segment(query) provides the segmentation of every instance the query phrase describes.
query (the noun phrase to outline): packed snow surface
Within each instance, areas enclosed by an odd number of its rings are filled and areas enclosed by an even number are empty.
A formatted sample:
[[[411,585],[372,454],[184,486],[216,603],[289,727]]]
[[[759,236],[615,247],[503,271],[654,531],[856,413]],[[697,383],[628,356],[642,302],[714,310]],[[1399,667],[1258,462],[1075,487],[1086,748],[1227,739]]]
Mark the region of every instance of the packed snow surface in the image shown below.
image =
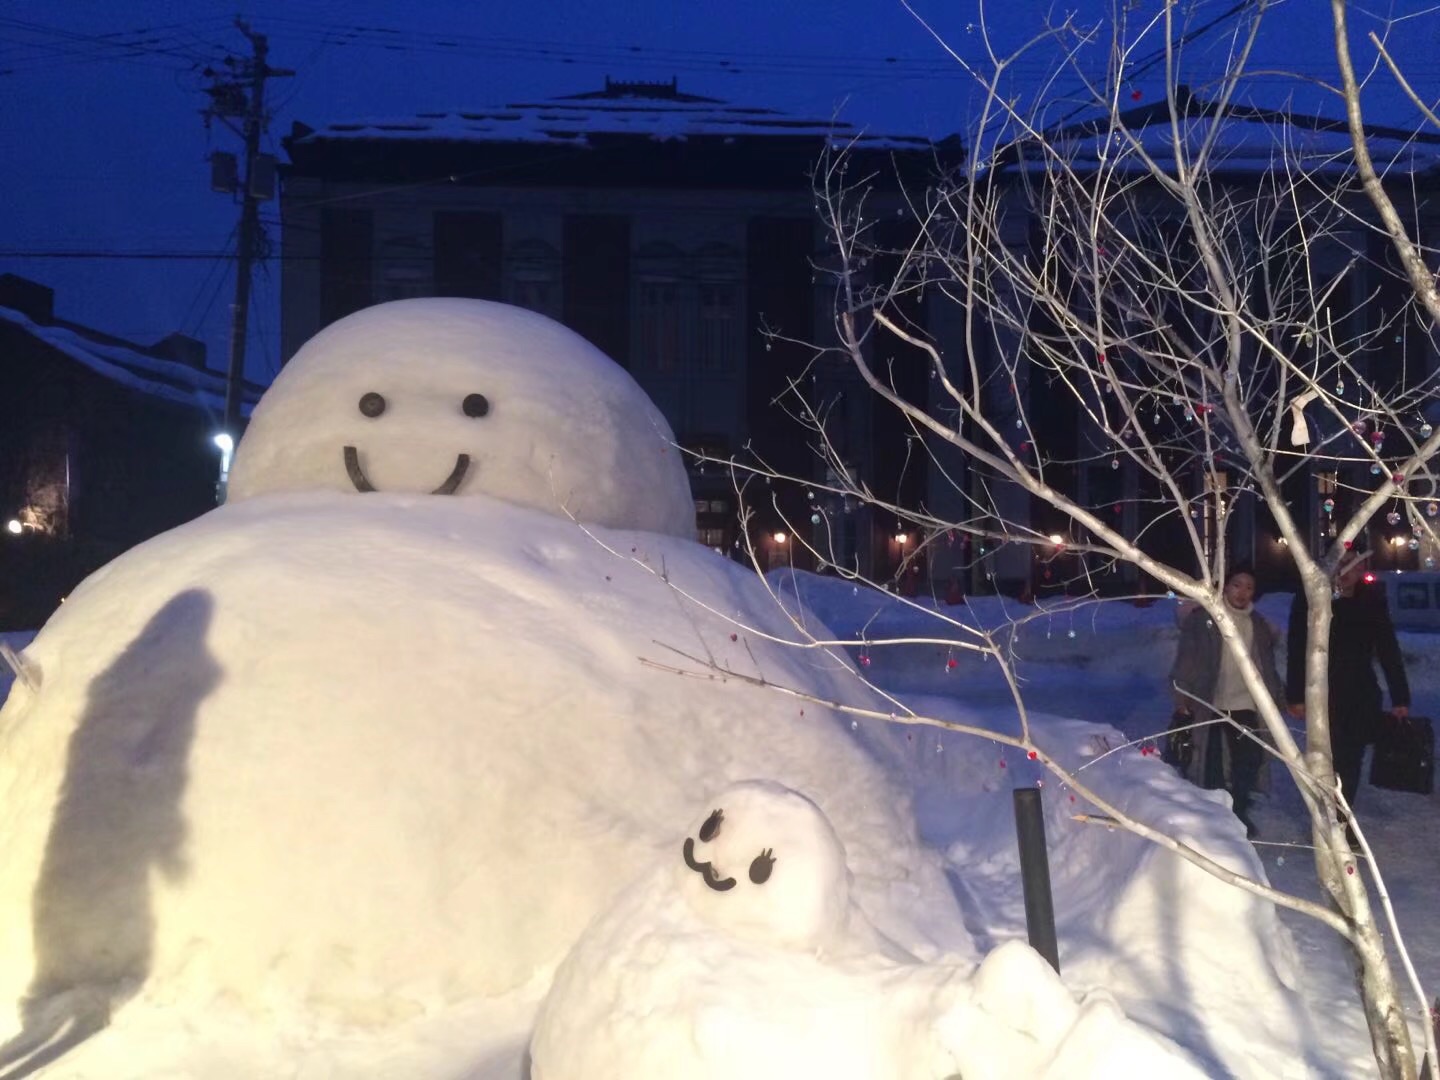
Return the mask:
[[[393,493],[427,493],[451,486],[457,496],[484,494],[594,524],[694,537],[694,510],[681,454],[665,419],[627,372],[570,329],[542,315],[504,304],[455,297],[394,301],[357,312],[324,329],[297,352],[264,395],[238,448],[229,484],[229,499],[238,500],[269,492],[322,491],[355,492],[358,485]]]

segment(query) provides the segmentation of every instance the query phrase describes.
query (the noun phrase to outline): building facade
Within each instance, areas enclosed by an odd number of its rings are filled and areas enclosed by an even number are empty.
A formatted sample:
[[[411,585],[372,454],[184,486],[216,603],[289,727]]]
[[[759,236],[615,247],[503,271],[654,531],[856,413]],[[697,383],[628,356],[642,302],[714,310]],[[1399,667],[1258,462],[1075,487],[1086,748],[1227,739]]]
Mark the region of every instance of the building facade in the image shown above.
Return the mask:
[[[903,480],[904,438],[889,410],[875,407],[846,366],[818,352],[833,336],[834,286],[815,271],[825,241],[812,187],[812,171],[830,147],[847,146],[853,169],[874,171],[876,208],[899,207],[899,177],[925,178],[958,156],[958,144],[857,132],[835,121],[809,120],[684,93],[673,83],[620,83],[607,80],[603,89],[556,99],[467,112],[422,114],[399,120],[296,128],[288,138],[281,205],[284,254],[282,334],[286,359],[322,327],[364,306],[411,296],[461,296],[506,301],[550,315],[580,333],[628,370],[657,403],[687,450],[700,540],[742,557],[752,545],[762,564],[815,567],[830,558],[881,578],[895,569],[894,524],[813,487],[825,473],[796,419],[801,407],[788,391],[796,381],[831,408],[832,430],[849,469],[881,490],[922,489],[918,472]],[[785,484],[745,470],[751,463],[797,482]]]
[[[55,317],[53,290],[10,274],[0,276],[0,374],[6,388],[0,404],[0,630],[39,627],[80,579],[132,546],[214,508],[220,457],[213,440],[224,414],[225,376],[206,367],[202,343],[176,333],[151,346],[140,345]],[[244,412],[258,399],[259,387],[244,386]]]

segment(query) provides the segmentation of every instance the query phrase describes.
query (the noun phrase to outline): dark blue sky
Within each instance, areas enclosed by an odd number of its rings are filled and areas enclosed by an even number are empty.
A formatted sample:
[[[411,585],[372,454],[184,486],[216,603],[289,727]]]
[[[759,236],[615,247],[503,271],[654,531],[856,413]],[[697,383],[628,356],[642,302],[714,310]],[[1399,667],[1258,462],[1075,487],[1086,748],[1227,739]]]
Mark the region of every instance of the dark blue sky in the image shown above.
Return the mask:
[[[964,130],[975,86],[915,17],[895,0],[727,0],[533,0],[523,3],[482,0],[254,0],[238,9],[271,43],[271,63],[298,73],[272,82],[271,150],[297,118],[316,126],[344,119],[474,107],[594,89],[605,78],[678,79],[684,90],[821,117],[833,114],[876,130],[942,135]],[[207,135],[199,112],[206,103],[195,61],[247,48],[230,23],[238,8],[215,0],[60,0],[46,4],[0,0],[0,268],[55,286],[59,315],[143,342],[180,329],[207,342],[212,366],[224,366],[233,276],[227,259],[238,211],[228,198],[209,191],[208,151],[238,148],[238,140],[218,125]],[[1268,18],[1258,66],[1333,81],[1327,4],[1321,0],[1284,0]],[[1433,101],[1440,73],[1440,18],[1425,0],[1378,0],[1371,8],[1412,16],[1393,38],[1412,78]],[[278,364],[278,262],[257,270],[249,370],[262,378]],[[980,62],[980,5],[972,0],[916,0],[915,6],[959,54]],[[1051,5],[1031,0],[983,5],[1001,39],[1012,42],[1039,29]],[[1253,95],[1278,106],[1291,96],[1305,109],[1318,109],[1326,96],[1306,83],[1278,75],[1257,79]],[[1370,104],[1373,119],[1412,124],[1416,115],[1385,80]],[[1220,64],[1229,37],[1217,30],[1191,51],[1198,70]],[[1233,0],[1197,0],[1190,18],[1201,24],[1235,6]],[[1132,21],[1152,17],[1164,0],[1116,0]],[[1377,22],[1357,11],[1355,40],[1362,56],[1373,53],[1360,39]],[[1158,67],[1134,80],[1143,96],[1160,92]],[[1074,0],[1052,10],[1107,11],[1101,0]],[[1036,61],[1016,70],[1021,83],[1034,80],[1044,66]],[[22,253],[86,253],[84,258],[26,257]],[[263,216],[276,220],[276,204],[268,203]]]

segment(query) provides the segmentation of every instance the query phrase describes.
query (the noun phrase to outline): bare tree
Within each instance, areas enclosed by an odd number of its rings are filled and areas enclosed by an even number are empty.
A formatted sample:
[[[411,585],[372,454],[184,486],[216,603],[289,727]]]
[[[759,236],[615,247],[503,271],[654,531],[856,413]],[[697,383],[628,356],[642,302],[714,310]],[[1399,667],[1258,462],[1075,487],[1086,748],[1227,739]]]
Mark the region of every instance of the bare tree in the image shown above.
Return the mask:
[[[814,187],[832,250],[817,268],[834,286],[837,345],[815,350],[817,368],[842,363],[901,417],[935,479],[920,506],[868,483],[836,449],[831,406],[808,377],[795,381],[795,414],[825,462],[824,481],[794,479],[906,523],[909,560],[960,539],[985,576],[1088,597],[1155,586],[1203,607],[1237,663],[1259,710],[1269,751],[1293,778],[1311,820],[1316,870],[1328,907],[1277,894],[1262,882],[1234,882],[1330,924],[1349,946],[1376,1060],[1384,1077],[1415,1078],[1418,1062],[1381,927],[1400,939],[1374,858],[1358,860],[1345,826],[1360,824],[1344,801],[1333,767],[1327,670],[1333,577],[1353,546],[1384,519],[1386,542],[1416,560],[1433,561],[1440,499],[1432,468],[1440,437],[1425,410],[1436,389],[1431,332],[1440,302],[1417,239],[1419,167],[1440,158],[1438,141],[1365,126],[1346,41],[1344,0],[1334,0],[1344,123],[1249,104],[1246,78],[1266,3],[1237,4],[1220,20],[1181,26],[1176,3],[1142,18],[1126,3],[1097,25],[1049,24],[1008,54],[993,46],[982,14],[965,49],[950,51],[981,88],[962,166],[890,207],[842,149],[820,166]],[[1238,536],[1270,529],[1309,604],[1303,730],[1299,737],[1268,693],[1220,591]],[[1186,50],[1202,34],[1227,37],[1226,61],[1200,93],[1186,87]],[[812,522],[789,524],[819,562],[858,575],[849,553],[836,551],[820,496]],[[1137,822],[1122,823],[1230,881],[1238,876]],[[933,639],[1007,657],[1001,639],[964,640],[953,626]],[[1132,81],[1140,70],[1163,73],[1164,99],[1148,103]],[[1402,946],[1405,982],[1425,1010],[1425,994]],[[1426,1031],[1426,1056],[1436,1072],[1434,1034]],[[1017,744],[1036,750],[1025,727]],[[1023,692],[1010,680],[1023,719]]]

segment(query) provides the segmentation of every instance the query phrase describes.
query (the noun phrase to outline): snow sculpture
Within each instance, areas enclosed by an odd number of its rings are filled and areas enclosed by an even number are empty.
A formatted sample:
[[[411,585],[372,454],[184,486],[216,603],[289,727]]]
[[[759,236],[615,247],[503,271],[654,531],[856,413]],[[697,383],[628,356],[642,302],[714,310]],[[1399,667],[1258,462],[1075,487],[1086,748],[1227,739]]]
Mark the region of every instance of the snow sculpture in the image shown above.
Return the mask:
[[[800,716],[763,689],[730,682],[704,688],[638,662],[703,636],[720,663],[844,701],[860,692],[846,670],[779,643],[795,630],[754,573],[688,539],[594,527],[604,547],[563,518],[496,498],[302,491],[241,499],[125,554],[81,585],[25,652],[45,677],[37,689],[16,683],[0,717],[0,787],[9,815],[0,839],[0,1042],[7,1038],[3,1009],[93,983],[118,1020],[154,1002],[226,1002],[260,1016],[294,1011],[307,1031],[383,1031],[440,1020],[451,1008],[523,992],[539,995],[581,930],[663,849],[686,877],[676,826],[694,812],[694,793],[763,773],[837,803],[832,823],[858,869],[852,892],[906,948],[969,943],[935,855],[920,847],[906,799],[838,714],[810,704]],[[765,831],[778,862],[764,891],[782,895],[798,855],[789,833]],[[893,912],[886,893],[903,880],[924,920]],[[718,611],[761,631],[748,641]],[[528,1038],[528,1015],[514,1034],[517,1061]],[[826,874],[844,865],[835,853],[813,861]],[[650,566],[695,598],[684,605]],[[828,885],[813,924],[824,925]]]
[[[610,910],[590,924],[557,973],[531,1039],[531,1080],[623,1080],[662,1076],[670,1080],[782,1080],[818,1075],[837,1080],[1038,1080],[1042,1077],[1146,1075],[1199,1080],[1201,1074],[1180,1051],[1130,1022],[1103,993],[1078,1004],[1040,955],[1018,941],[996,948],[981,964],[920,962],[883,939],[849,901],[845,851],[823,811],[806,797],[773,782],[743,782],[714,797],[682,844],[681,858],[670,857],[621,895]]]
[[[833,939],[843,924],[849,905],[849,886],[844,849],[828,820],[816,805],[804,796],[774,783],[753,782],[735,786],[715,798],[715,808],[686,838],[682,850],[685,873],[679,876],[680,892],[699,916],[708,922],[745,937],[789,947],[816,949]]]
[[[578,335],[547,317],[513,306],[479,300],[439,298],[395,301],[359,311],[324,329],[299,350],[261,400],[237,449],[229,485],[231,501],[274,492],[323,491],[489,495],[588,523],[694,537],[694,509],[683,461],[665,419],[629,374]]]

